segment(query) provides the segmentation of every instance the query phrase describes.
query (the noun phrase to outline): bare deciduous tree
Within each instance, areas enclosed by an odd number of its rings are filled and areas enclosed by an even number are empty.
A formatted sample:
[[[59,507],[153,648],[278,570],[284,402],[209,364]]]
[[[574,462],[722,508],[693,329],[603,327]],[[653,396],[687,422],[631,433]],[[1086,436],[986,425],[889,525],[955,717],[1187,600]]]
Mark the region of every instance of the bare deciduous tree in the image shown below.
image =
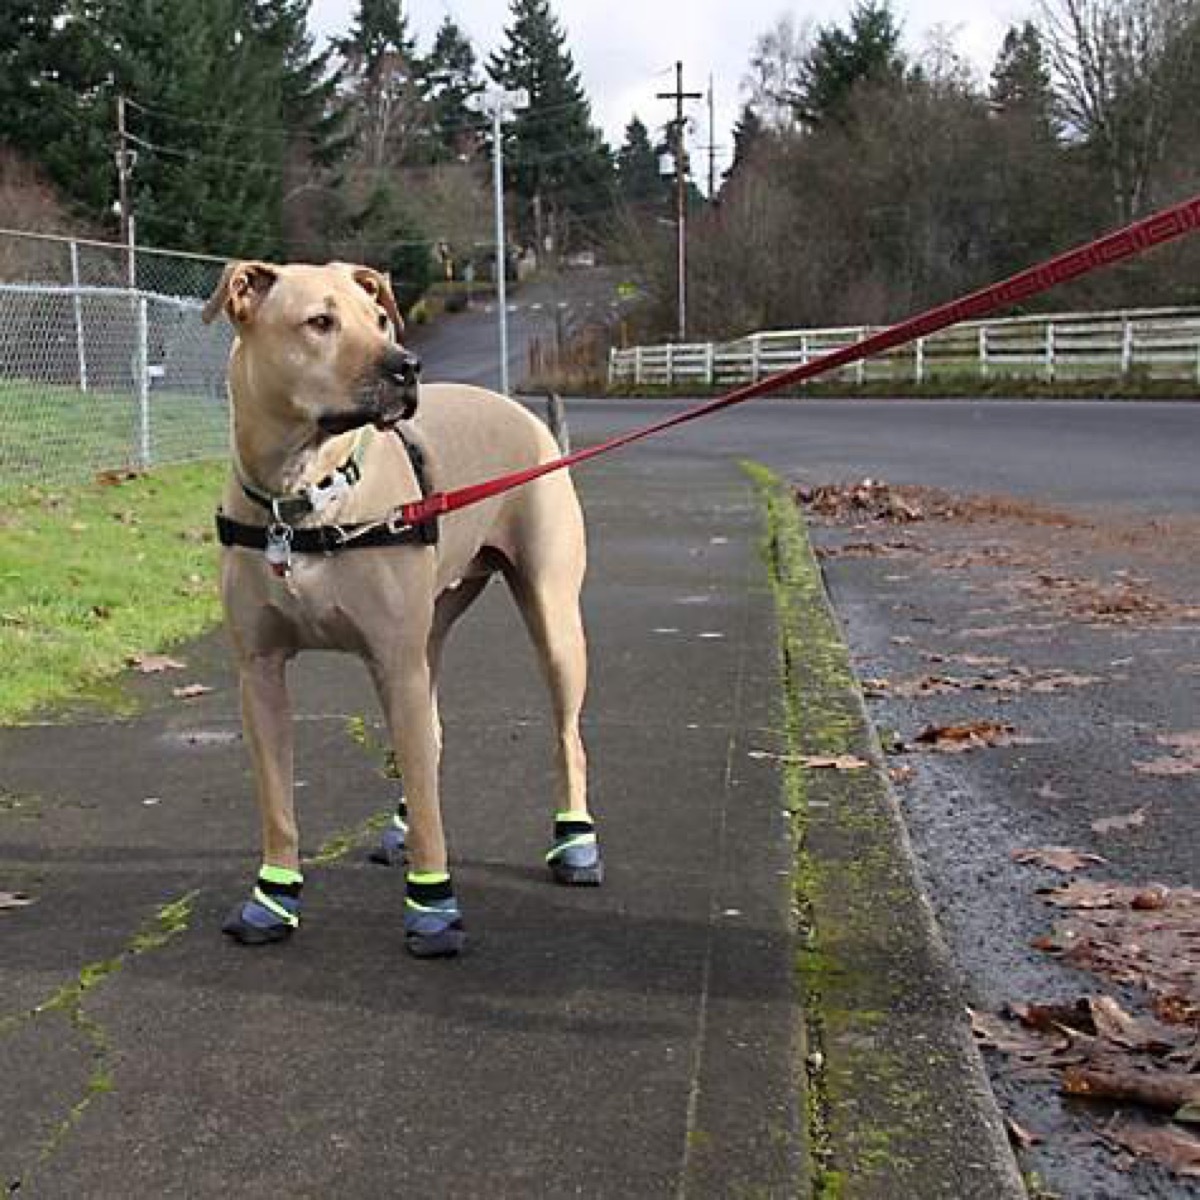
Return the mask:
[[[805,66],[813,45],[813,23],[808,19],[798,23],[789,13],[778,18],[774,25],[756,40],[748,72],[743,81],[743,91],[750,105],[769,127],[778,130],[792,130],[798,121],[797,107]]]
[[[1043,0],[1045,34],[1067,131],[1091,145],[1100,156],[1109,178],[1117,217],[1126,221],[1144,212],[1149,205],[1152,180],[1167,151],[1178,118],[1194,101],[1193,88],[1200,59],[1200,0]]]

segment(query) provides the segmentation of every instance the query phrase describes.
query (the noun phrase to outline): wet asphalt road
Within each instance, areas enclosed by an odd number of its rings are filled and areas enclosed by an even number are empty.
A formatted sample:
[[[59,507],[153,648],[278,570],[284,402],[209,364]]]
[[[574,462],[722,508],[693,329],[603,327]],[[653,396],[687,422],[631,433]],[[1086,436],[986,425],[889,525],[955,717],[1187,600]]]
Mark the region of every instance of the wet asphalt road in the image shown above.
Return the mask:
[[[909,738],[927,724],[996,719],[1011,723],[1030,744],[957,756],[905,755],[913,774],[898,788],[924,880],[974,1006],[996,1012],[1007,1002],[1067,1000],[1104,990],[1134,1007],[1138,996],[1058,964],[1029,946],[1054,923],[1035,891],[1064,877],[1011,862],[1012,850],[1056,844],[1103,855],[1107,860],[1091,877],[1137,883],[1196,884],[1200,875],[1200,773],[1167,778],[1141,774],[1134,765],[1164,754],[1158,737],[1200,728],[1200,617],[1200,540],[1200,404],[759,401],[668,437],[681,455],[703,443],[704,452],[764,461],[790,480],[815,484],[872,478],[975,494],[1021,497],[1031,519],[935,522],[897,528],[815,528],[814,541],[834,551],[823,567],[861,678],[902,681],[934,674],[979,675],[956,660],[964,655],[1002,659],[1017,670],[1073,673],[1096,681],[1048,693],[956,693],[908,699],[886,694],[870,702],[877,726]],[[1013,1081],[1006,1061],[988,1060],[1005,1111],[1046,1140],[1021,1160],[1054,1194],[1074,1200],[1191,1196],[1195,1187],[1153,1166],[1123,1173],[1093,1135],[1114,1110],[1061,1102],[1050,1085]],[[673,403],[584,402],[570,409],[575,443],[663,414]],[[1127,587],[1164,607],[1154,615],[1107,620],[1078,607],[1090,588]],[[846,541],[905,541],[916,547],[883,557],[836,553]],[[1092,822],[1146,808],[1145,826],[1119,834],[1097,834]],[[1042,508],[1073,518],[1059,529]],[[665,438],[653,453],[672,454]]]

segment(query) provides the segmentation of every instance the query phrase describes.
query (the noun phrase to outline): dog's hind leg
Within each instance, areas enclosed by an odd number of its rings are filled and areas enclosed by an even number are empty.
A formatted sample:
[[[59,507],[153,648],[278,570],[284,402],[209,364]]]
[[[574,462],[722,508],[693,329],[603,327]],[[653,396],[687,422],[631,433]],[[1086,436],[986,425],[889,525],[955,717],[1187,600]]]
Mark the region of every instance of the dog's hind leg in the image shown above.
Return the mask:
[[[278,653],[245,657],[239,663],[244,728],[253,763],[257,800],[262,821],[263,863],[250,899],[237,906],[224,925],[222,930],[244,944],[259,944],[286,939],[298,926],[302,878],[299,867],[298,836],[293,793],[293,735],[291,709],[286,683],[287,655]]]
[[[575,885],[597,885],[602,881],[603,869],[594,824],[588,808],[586,753],[579,726],[587,682],[587,648],[579,602],[585,564],[582,545],[556,559],[551,555],[514,568],[509,574],[510,584],[540,659],[550,694],[556,728],[559,787],[553,842],[545,860],[559,883]]]

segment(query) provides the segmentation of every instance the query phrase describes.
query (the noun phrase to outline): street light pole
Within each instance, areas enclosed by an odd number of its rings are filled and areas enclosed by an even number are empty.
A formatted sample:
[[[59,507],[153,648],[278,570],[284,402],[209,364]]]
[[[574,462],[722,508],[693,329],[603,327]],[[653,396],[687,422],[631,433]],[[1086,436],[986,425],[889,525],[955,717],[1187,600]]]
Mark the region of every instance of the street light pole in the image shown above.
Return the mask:
[[[506,230],[504,193],[503,140],[502,122],[505,116],[528,102],[525,92],[496,89],[489,93],[487,99],[492,119],[494,204],[495,208],[495,252],[501,389],[502,394],[508,395],[510,391],[509,334],[508,324]]]

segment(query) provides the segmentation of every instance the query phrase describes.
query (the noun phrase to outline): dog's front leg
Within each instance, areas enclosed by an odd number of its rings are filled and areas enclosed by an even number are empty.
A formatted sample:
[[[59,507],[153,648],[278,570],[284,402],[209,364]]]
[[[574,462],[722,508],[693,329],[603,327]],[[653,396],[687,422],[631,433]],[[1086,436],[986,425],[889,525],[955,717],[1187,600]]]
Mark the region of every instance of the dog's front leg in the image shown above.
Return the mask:
[[[294,812],[293,775],[294,740],[291,707],[286,681],[287,655],[281,652],[243,657],[239,664],[243,725],[252,760],[257,798],[262,825],[263,861],[251,898],[237,907],[224,926],[224,931],[243,943],[256,944],[281,940],[297,929],[302,878],[299,867],[298,830]]]
[[[438,789],[439,738],[431,698],[431,679],[425,653],[414,652],[390,656],[390,660],[371,664],[395,755],[405,786],[408,822],[408,864],[404,923],[407,949],[419,957],[444,957],[459,953],[466,939],[448,868]]]

